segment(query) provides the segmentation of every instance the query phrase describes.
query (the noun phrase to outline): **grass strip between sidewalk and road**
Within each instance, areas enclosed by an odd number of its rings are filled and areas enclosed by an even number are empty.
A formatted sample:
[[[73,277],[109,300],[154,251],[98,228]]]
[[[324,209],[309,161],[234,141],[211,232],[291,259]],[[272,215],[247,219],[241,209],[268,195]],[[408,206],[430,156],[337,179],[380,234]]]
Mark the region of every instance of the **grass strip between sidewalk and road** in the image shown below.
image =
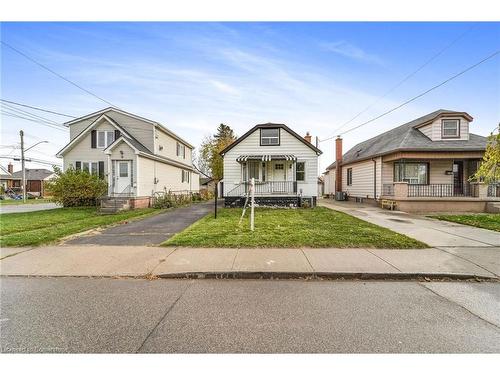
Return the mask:
[[[230,247],[234,248],[255,247],[282,247],[291,248],[306,247],[365,248],[424,248],[429,246],[406,236],[367,222],[346,214],[323,207],[318,207],[311,209],[289,209],[255,208],[255,231],[251,232],[249,228],[249,220],[250,210],[248,209],[241,225],[237,225],[243,210],[238,208],[224,208],[219,211],[217,219],[211,214],[206,216],[162,244],[166,246],[215,247]]]
[[[500,214],[489,214],[479,213],[477,214],[449,215],[433,215],[429,217],[441,220],[458,223],[462,224],[491,230],[500,232]]]
[[[35,246],[53,242],[67,236],[92,229],[152,215],[164,211],[151,208],[139,209],[119,212],[115,214],[105,215],[100,214],[95,207],[61,208],[49,210],[21,213],[0,214],[0,247]]]

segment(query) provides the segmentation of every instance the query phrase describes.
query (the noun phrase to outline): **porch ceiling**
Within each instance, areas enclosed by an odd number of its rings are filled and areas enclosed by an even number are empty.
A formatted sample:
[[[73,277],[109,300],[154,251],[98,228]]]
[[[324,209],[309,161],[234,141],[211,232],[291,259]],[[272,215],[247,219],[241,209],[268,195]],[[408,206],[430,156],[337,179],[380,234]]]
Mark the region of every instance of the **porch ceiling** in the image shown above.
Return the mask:
[[[263,154],[261,155],[241,155],[236,158],[237,162],[245,162],[248,160],[271,161],[272,160],[285,160],[296,161],[297,159],[298,158],[294,155],[289,154],[273,155],[267,154]]]

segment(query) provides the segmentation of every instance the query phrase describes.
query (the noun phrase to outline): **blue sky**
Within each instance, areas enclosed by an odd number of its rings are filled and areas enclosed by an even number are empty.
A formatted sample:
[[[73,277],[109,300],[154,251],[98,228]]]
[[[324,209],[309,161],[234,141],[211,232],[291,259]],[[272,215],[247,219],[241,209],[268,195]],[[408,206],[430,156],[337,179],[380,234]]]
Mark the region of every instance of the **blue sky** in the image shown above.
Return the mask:
[[[307,131],[321,139],[332,135],[332,131],[372,103],[378,103],[346,127],[348,129],[381,113],[442,81],[500,48],[500,23],[361,23],[337,22],[333,23],[1,23],[1,38],[45,65],[125,110],[159,121],[195,145],[199,144],[205,135],[211,134],[220,122],[228,124],[240,135],[258,122],[284,122],[302,135]],[[467,111],[475,118],[470,131],[486,136],[500,120],[500,57],[498,56],[455,80],[407,106],[344,136],[345,149],[376,134],[440,108]],[[2,46],[1,53],[1,98],[77,115],[83,115],[104,108],[106,104],[76,88]],[[49,144],[40,145],[27,156],[57,161],[54,155],[68,140],[68,133],[3,115],[0,155],[15,154],[15,150],[5,147],[18,143],[18,131],[24,128],[27,146],[40,140],[50,140]],[[378,100],[381,95],[462,34],[459,40],[431,63],[385,98]],[[333,140],[319,144],[324,153],[320,162],[323,169],[333,160]],[[61,122],[65,118],[38,113]]]

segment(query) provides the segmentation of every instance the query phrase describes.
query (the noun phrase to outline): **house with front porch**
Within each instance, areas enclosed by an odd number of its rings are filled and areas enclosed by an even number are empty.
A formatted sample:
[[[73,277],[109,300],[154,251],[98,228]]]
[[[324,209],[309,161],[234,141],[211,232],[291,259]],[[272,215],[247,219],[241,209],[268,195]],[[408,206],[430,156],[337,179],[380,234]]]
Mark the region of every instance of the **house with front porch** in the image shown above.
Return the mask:
[[[318,194],[318,157],[322,152],[311,143],[312,135],[301,136],[284,124],[266,123],[255,126],[222,151],[224,180],[223,187],[223,194],[226,206],[242,206],[249,189],[251,178],[255,179],[255,200],[257,204],[275,206],[299,206],[304,205],[315,206]]]
[[[115,203],[118,196],[125,207],[147,207],[155,194],[167,191],[182,193],[191,192],[199,192],[199,176],[192,164],[192,145],[158,122],[144,118],[120,109],[110,107],[70,121],[64,124],[70,129],[70,141],[56,156],[63,158],[63,169],[73,168],[97,175],[108,183],[108,197],[112,197]]]
[[[336,161],[329,166],[324,174],[326,191],[329,196],[359,201],[394,201],[398,210],[414,212],[482,212],[488,209],[488,205],[499,200],[499,190],[496,184],[487,185],[477,181],[468,181],[477,170],[485,151],[487,138],[469,132],[473,119],[468,113],[441,109],[390,130],[356,145],[346,153],[342,155],[342,140],[339,136],[336,141]]]

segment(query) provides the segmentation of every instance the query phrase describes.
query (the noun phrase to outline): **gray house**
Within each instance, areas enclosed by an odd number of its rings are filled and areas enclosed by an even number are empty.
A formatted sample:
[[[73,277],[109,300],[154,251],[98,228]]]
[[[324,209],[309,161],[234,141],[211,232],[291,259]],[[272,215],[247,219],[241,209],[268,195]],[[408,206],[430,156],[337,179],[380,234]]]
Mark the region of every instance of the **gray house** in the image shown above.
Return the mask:
[[[475,173],[485,152],[487,139],[470,132],[470,125],[473,120],[469,113],[440,109],[369,139],[356,145],[343,155],[341,138],[336,140],[336,161],[329,166],[324,174],[326,195],[332,196],[337,192],[344,192],[350,200],[371,201],[394,200],[399,209],[407,211],[484,211],[488,202],[498,200],[496,187],[468,181],[470,176]]]

